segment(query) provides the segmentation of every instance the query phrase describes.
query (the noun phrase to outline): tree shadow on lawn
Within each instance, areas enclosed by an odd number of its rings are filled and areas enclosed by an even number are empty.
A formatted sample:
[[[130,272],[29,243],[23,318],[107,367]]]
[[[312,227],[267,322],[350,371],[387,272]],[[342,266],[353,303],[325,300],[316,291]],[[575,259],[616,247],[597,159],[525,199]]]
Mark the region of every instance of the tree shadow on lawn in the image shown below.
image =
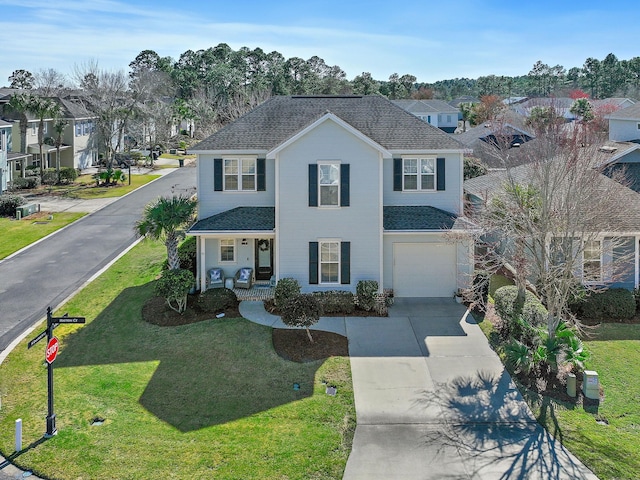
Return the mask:
[[[183,432],[191,431],[247,417],[266,410],[309,397],[313,394],[315,374],[322,361],[299,364],[284,360],[272,349],[271,328],[254,324],[244,319],[217,319],[176,327],[159,327],[143,321],[141,312],[144,301],[152,295],[152,286],[147,285],[126,289],[90,323],[62,338],[59,357],[54,366],[58,369],[80,366],[129,364],[135,362],[160,362],[138,402],[150,412]],[[117,392],[123,386],[115,384],[102,393],[103,400],[113,394],[113,403],[121,402],[122,395]],[[123,371],[122,384],[131,381]],[[299,390],[293,390],[294,383],[300,384]],[[116,411],[119,405],[111,405]]]

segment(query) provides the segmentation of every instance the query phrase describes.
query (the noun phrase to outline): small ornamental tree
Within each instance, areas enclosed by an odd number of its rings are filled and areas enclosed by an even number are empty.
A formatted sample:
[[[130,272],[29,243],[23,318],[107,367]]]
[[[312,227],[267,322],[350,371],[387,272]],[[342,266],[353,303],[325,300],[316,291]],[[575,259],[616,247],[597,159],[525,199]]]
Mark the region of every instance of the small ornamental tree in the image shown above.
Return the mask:
[[[322,308],[320,303],[313,294],[298,294],[288,299],[285,303],[282,312],[282,320],[287,326],[296,327],[305,327],[309,339],[313,344],[313,339],[310,332],[309,327],[317,323],[322,313]]]
[[[188,292],[193,287],[195,279],[193,273],[188,270],[180,269],[171,269],[163,272],[161,278],[157,280],[155,287],[156,295],[160,296],[166,299],[168,306],[172,309],[181,314],[186,310]]]

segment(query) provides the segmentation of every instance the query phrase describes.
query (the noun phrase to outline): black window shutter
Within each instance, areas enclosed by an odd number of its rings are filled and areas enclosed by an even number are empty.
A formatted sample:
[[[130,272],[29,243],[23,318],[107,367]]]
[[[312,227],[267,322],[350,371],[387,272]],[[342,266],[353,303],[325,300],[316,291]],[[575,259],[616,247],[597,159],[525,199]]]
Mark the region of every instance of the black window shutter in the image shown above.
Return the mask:
[[[318,242],[309,242],[309,284],[318,284],[318,269],[319,265],[318,250]]]
[[[223,160],[220,158],[215,158],[214,161],[214,191],[223,191]]]
[[[317,164],[309,164],[309,193],[308,191],[309,199],[309,206],[318,206],[318,168]]]
[[[266,160],[263,158],[258,158],[257,161],[257,191],[266,191]]]
[[[445,170],[445,158],[437,158],[436,174],[437,176],[437,191],[444,191],[446,183]]]
[[[350,164],[341,164],[340,167],[340,206],[344,207],[346,206],[350,206]]]
[[[341,242],[341,284],[350,284],[350,242]]]
[[[403,180],[402,176],[403,172],[403,163],[402,158],[393,158],[393,187],[394,191],[402,191]]]

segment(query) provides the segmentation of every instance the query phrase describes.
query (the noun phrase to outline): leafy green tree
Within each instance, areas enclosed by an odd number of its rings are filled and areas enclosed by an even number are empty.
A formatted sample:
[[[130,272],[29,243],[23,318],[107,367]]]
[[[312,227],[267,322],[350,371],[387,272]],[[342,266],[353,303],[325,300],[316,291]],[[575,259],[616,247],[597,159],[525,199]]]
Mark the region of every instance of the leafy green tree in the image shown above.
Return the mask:
[[[467,156],[465,154],[464,159],[463,174],[465,180],[488,174],[488,170],[487,166],[483,164],[481,160],[475,157]]]
[[[68,123],[65,119],[60,117],[58,113],[53,123],[53,130],[55,134],[54,139],[54,145],[56,148],[56,170],[59,183],[60,181],[60,151],[63,144],[63,135]]]
[[[602,70],[600,60],[590,57],[586,59],[586,60],[583,66],[583,75],[587,85],[588,85],[591,90],[591,98],[599,98]]]
[[[22,69],[18,69],[13,72],[8,78],[10,84],[10,88],[18,89],[22,89],[29,90],[33,88],[34,84],[34,77],[32,73],[26,70]]]
[[[195,279],[191,271],[178,268],[164,271],[161,277],[156,281],[155,288],[156,295],[164,297],[169,307],[180,314],[184,313],[186,309],[188,292],[193,287]]]
[[[535,106],[530,109],[526,122],[527,125],[531,126],[536,133],[544,132],[548,132],[549,130],[558,126],[565,121],[563,118],[556,110],[553,106]]]
[[[197,201],[188,197],[175,195],[172,197],[162,197],[146,205],[142,218],[136,224],[134,228],[139,236],[149,237],[155,240],[163,240],[167,249],[168,265],[170,269],[180,269],[180,261],[178,253],[178,243],[184,236],[184,229],[192,223],[197,207]]]
[[[41,166],[40,170],[42,183],[44,183],[44,175],[45,169],[49,167],[45,159],[43,151],[44,139],[44,123],[45,119],[58,117],[60,114],[60,105],[50,98],[32,96],[28,108],[36,117],[38,120],[38,132],[37,134]]]
[[[356,76],[352,82],[354,94],[361,95],[371,95],[379,93],[380,85],[377,81],[373,79],[372,74],[368,72],[364,72],[360,75]]]
[[[8,103],[8,107],[17,114],[19,120],[20,138],[20,153],[26,153],[27,148],[26,139],[27,135],[28,119],[27,114],[32,101],[32,95],[28,93],[19,93],[11,96]]]
[[[577,98],[574,102],[570,108],[570,112],[576,115],[580,118],[583,123],[587,123],[594,119],[594,114],[592,105],[587,98]]]
[[[463,124],[463,132],[466,132],[467,123],[471,121],[474,115],[473,107],[473,103],[462,103],[458,106],[461,112]]]
[[[282,320],[287,326],[300,327],[304,327],[310,342],[313,342],[309,327],[317,323],[322,313],[322,307],[320,303],[313,294],[300,294],[292,297],[287,300],[282,311]]]

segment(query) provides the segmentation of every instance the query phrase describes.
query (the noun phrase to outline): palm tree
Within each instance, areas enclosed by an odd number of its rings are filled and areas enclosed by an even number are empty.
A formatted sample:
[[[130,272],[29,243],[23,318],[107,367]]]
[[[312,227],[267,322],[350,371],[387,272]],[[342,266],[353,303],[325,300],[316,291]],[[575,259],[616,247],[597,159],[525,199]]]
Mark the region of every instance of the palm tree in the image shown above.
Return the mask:
[[[198,201],[183,195],[177,196],[171,197],[162,197],[146,205],[142,218],[136,224],[134,228],[138,236],[145,236],[157,240],[162,239],[167,249],[168,263],[169,269],[180,269],[180,264],[178,253],[178,243],[184,236],[184,229],[193,221]]]
[[[44,135],[44,119],[46,118],[59,116],[60,112],[60,105],[50,98],[32,96],[28,109],[30,111],[38,118],[38,141],[40,158],[41,164],[40,168],[42,181],[44,184],[44,173],[49,164],[45,165],[43,153]]]
[[[55,133],[54,144],[56,148],[56,167],[58,182],[60,182],[60,148],[62,145],[62,139],[64,131],[68,124],[66,120],[62,118],[58,117],[54,119],[53,128]]]
[[[467,122],[470,122],[472,118],[473,114],[473,104],[471,103],[461,103],[459,106],[461,113],[463,124],[463,132],[466,132],[466,128]]]

